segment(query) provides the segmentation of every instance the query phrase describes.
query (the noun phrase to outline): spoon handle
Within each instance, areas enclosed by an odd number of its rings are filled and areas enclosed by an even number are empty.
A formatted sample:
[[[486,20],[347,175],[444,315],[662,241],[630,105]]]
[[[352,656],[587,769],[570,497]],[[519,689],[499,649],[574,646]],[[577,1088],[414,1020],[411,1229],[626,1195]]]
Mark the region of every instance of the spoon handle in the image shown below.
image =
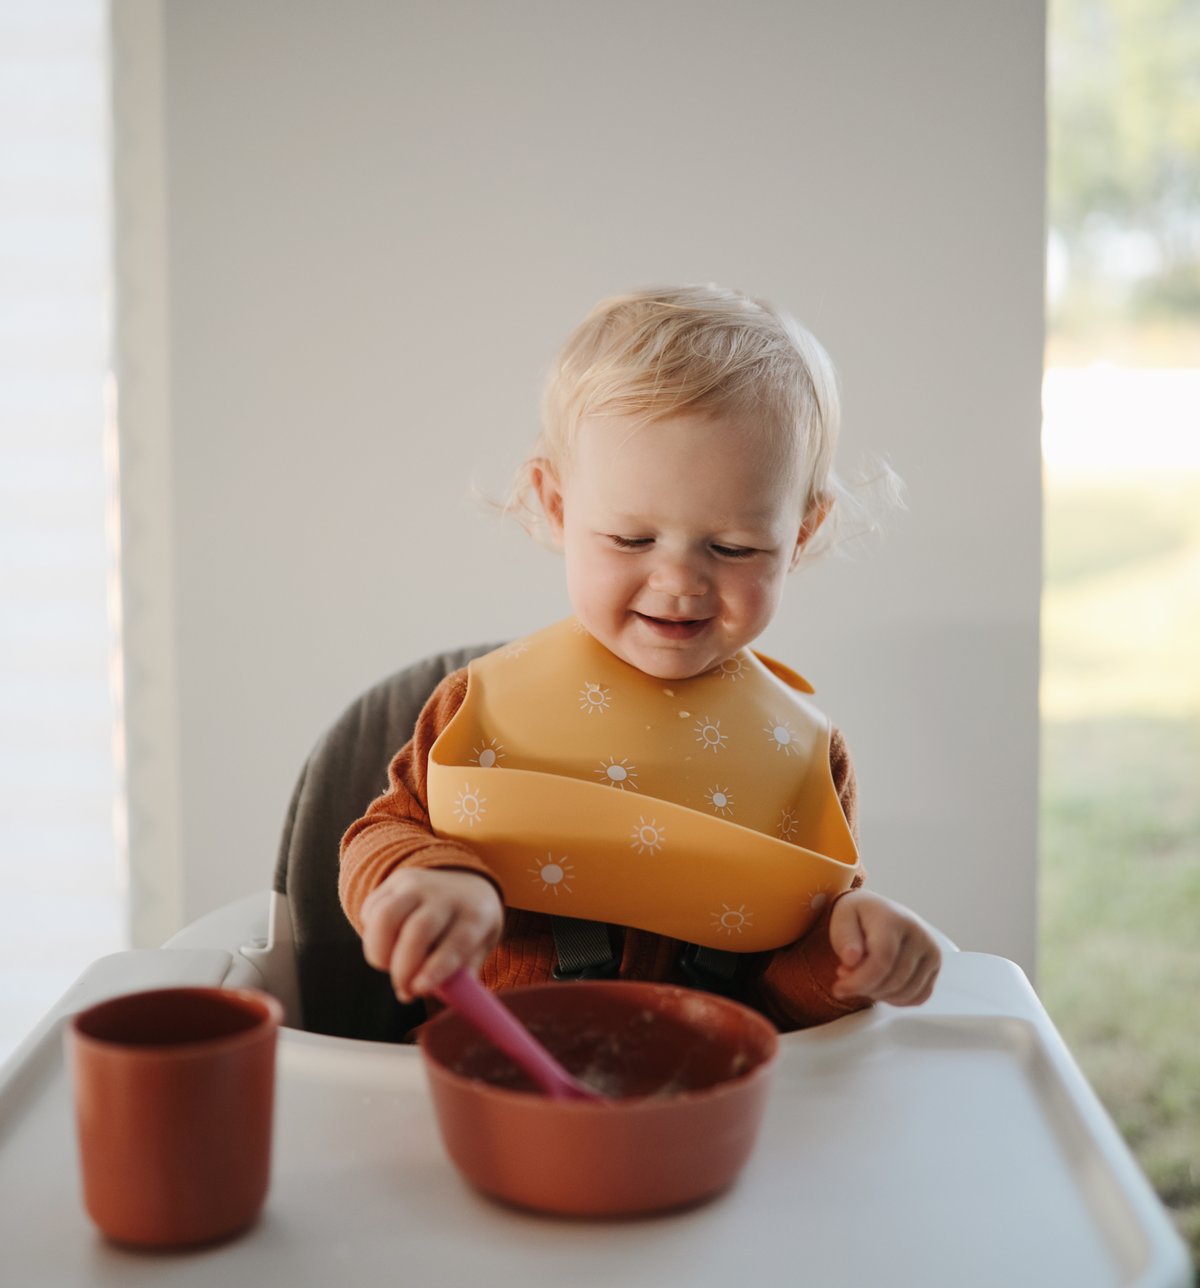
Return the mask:
[[[549,1097],[561,1099],[600,1100],[604,1098],[574,1078],[519,1021],[507,1007],[466,968],[461,968],[433,990],[442,1001],[453,1008],[524,1070]]]

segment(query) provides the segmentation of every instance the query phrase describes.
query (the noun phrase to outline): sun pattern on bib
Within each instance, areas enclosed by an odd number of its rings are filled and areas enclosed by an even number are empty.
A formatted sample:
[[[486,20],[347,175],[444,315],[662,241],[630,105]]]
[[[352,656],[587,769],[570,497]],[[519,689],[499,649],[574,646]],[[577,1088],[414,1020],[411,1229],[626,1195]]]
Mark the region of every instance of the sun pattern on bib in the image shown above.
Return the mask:
[[[721,911],[712,913],[714,928],[720,933],[733,937],[740,934],[752,924],[753,913],[748,910],[744,903],[735,909],[723,903]]]
[[[487,738],[479,746],[473,749],[474,763],[483,768],[489,768],[498,767],[498,762],[505,757],[506,753],[502,745],[494,738]]]
[[[771,744],[776,751],[781,751],[786,755],[799,755],[801,750],[800,741],[797,731],[785,722],[779,721],[772,717],[771,723],[764,727],[763,732],[768,735]]]
[[[602,685],[587,681],[579,693],[579,705],[581,710],[589,715],[596,713],[603,713],[608,710],[611,705],[610,690]]]
[[[698,721],[695,727],[696,739],[705,749],[716,753],[728,746],[728,737],[721,732],[721,719],[712,720],[707,714],[702,720]]]
[[[483,817],[486,813],[486,798],[478,790],[473,788],[468,784],[464,784],[462,790],[457,794],[454,804],[454,814],[459,821],[473,828]]]
[[[566,855],[556,858],[553,852],[548,852],[545,861],[529,869],[535,885],[540,883],[543,893],[552,893],[556,898],[560,893],[568,895],[572,892],[569,882],[574,878],[575,868]]]
[[[615,756],[610,756],[607,761],[602,761],[599,767],[595,772],[608,784],[621,790],[638,790],[636,779],[638,775],[636,767],[623,757],[619,761]]]
[[[731,816],[733,812],[733,798],[727,787],[715,786],[706,791],[706,799],[715,811],[725,817]]]
[[[748,668],[741,656],[735,655],[724,660],[718,667],[719,676],[723,679],[735,682],[746,675]]]
[[[814,890],[809,900],[809,906],[814,912],[819,913],[826,907],[833,893],[833,886],[826,884]]]
[[[632,833],[630,845],[640,853],[647,854],[656,854],[664,848],[666,838],[665,829],[659,826],[656,819],[646,820],[645,816],[640,816],[637,824]]]

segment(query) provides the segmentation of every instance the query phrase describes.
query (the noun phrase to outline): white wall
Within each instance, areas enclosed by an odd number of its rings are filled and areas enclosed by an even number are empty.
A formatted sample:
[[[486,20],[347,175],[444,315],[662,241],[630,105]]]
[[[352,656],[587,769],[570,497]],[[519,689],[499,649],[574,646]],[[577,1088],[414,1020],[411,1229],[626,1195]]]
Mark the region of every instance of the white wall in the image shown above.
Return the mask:
[[[765,295],[797,313],[831,349],[845,388],[845,464],[867,451],[885,454],[909,485],[909,507],[882,545],[800,574],[764,645],[806,673],[855,750],[861,782],[866,863],[875,886],[922,910],[963,944],[1033,964],[1043,204],[1043,4],[949,0],[713,4],[531,0],[445,4],[117,0],[126,45],[162,62],[163,189],[169,456],[159,494],[170,497],[170,574],[161,582],[175,633],[173,713],[161,705],[179,766],[183,916],[266,884],[292,779],[313,739],[359,689],[408,660],[443,647],[515,635],[566,610],[558,562],[469,500],[471,478],[498,493],[534,435],[541,374],[562,337],[597,298],[637,284],[710,279]],[[167,845],[140,866],[170,872]],[[126,365],[138,326],[125,308]]]

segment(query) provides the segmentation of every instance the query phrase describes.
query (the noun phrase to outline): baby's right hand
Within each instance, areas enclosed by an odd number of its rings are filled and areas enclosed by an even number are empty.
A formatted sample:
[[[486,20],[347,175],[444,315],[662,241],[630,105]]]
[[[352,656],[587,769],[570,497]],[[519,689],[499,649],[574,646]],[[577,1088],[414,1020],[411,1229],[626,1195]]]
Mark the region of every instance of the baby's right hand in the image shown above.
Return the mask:
[[[398,868],[367,897],[362,909],[364,954],[371,965],[389,973],[395,994],[404,1003],[427,993],[462,966],[477,966],[499,939],[503,922],[503,907],[498,893],[488,879],[468,871]]]

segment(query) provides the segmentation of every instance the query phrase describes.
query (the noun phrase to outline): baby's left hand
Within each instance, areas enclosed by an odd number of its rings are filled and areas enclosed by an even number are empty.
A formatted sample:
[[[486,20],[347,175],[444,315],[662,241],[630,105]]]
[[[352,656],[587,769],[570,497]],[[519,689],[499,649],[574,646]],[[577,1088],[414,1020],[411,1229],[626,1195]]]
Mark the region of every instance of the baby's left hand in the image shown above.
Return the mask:
[[[859,889],[843,895],[834,906],[829,927],[831,945],[839,960],[838,976],[831,990],[838,999],[857,997],[898,1006],[918,1005],[929,998],[941,965],[940,949],[922,922],[905,909],[874,893]]]

